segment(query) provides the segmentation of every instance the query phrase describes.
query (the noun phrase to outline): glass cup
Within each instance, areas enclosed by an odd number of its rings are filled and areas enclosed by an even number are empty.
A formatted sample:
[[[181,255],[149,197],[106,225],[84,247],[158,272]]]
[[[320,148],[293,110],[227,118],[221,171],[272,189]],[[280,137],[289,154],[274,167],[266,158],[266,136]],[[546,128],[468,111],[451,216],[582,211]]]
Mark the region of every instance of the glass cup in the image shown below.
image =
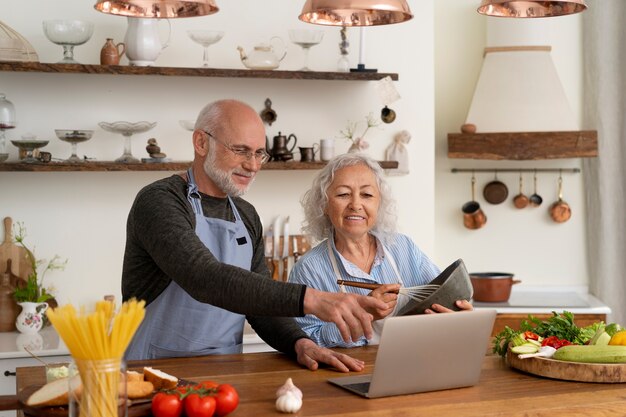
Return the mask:
[[[69,378],[69,417],[128,417],[128,411],[126,372],[126,364],[122,358],[113,358],[98,360],[85,360],[75,359],[70,367],[69,373],[78,371],[80,378]]]
[[[334,144],[334,139],[331,138],[327,139],[320,139],[320,159],[326,162],[331,160],[334,156],[335,151]]]

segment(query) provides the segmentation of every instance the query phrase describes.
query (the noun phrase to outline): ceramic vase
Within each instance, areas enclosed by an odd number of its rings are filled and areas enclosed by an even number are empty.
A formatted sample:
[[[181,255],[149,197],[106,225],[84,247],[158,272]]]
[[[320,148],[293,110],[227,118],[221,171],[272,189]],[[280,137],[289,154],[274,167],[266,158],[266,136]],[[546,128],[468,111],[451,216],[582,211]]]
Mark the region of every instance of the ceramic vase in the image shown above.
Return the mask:
[[[16,327],[19,332],[26,334],[34,334],[39,332],[43,325],[43,315],[48,308],[48,304],[44,302],[40,303],[32,302],[21,302],[17,304],[23,308],[16,320]]]

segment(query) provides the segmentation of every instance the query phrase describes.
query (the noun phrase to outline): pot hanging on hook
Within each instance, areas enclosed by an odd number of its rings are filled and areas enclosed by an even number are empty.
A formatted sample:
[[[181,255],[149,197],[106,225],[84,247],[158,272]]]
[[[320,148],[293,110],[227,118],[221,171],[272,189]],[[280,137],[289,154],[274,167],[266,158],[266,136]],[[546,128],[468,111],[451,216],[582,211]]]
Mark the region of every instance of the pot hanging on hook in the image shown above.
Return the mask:
[[[543,201],[542,197],[537,193],[537,178],[536,169],[533,176],[534,188],[533,194],[529,197],[529,202],[531,207],[537,207],[541,205]]]
[[[553,220],[558,223],[563,223],[567,221],[571,218],[571,209],[569,205],[563,200],[562,185],[562,176],[559,172],[558,185],[558,200],[552,204],[549,210],[550,215]]]
[[[480,207],[479,203],[475,199],[475,184],[476,180],[473,174],[471,180],[471,193],[472,197],[471,201],[466,203],[462,206],[464,226],[469,229],[474,230],[479,229],[485,225],[487,221],[487,217],[486,216]]]
[[[514,206],[519,209],[522,209],[528,206],[529,202],[529,198],[525,195],[523,193],[523,180],[522,173],[520,170],[519,179],[519,191],[518,195],[515,196],[513,200]]]
[[[497,175],[497,171],[496,169],[494,179],[485,186],[483,190],[483,195],[486,201],[492,204],[499,204],[503,202],[507,199],[508,195],[508,189],[506,185],[502,182],[498,180]]]

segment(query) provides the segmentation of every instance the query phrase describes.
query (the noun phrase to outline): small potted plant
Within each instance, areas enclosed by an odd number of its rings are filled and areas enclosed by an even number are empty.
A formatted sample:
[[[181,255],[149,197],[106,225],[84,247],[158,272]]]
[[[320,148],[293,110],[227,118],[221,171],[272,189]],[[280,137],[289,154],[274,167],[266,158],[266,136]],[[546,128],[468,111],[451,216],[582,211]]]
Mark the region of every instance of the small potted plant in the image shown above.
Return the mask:
[[[17,287],[14,293],[14,297],[17,303],[22,307],[22,311],[18,316],[16,322],[16,327],[20,332],[29,334],[36,333],[40,330],[44,323],[45,318],[44,313],[48,306],[48,301],[53,301],[53,295],[48,288],[43,285],[44,278],[47,272],[51,270],[62,270],[66,267],[67,260],[62,261],[60,257],[56,254],[49,262],[44,259],[37,260],[33,251],[25,243],[26,231],[22,223],[18,222],[14,231],[15,242],[26,250],[27,255],[32,270],[24,284],[23,282]]]

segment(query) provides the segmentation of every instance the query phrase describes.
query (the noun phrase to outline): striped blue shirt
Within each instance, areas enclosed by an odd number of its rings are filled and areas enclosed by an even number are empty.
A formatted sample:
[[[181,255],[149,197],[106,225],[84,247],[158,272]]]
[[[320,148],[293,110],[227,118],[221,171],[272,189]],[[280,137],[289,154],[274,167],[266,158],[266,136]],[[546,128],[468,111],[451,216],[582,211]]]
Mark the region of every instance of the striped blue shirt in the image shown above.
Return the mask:
[[[395,262],[400,275],[403,288],[426,284],[439,275],[440,270],[415,244],[407,235],[395,234],[385,248]],[[330,292],[339,292],[340,290],[329,256],[327,245],[327,241],[323,241],[302,256],[294,266],[289,277],[289,282],[304,284],[318,290]],[[389,284],[398,283],[397,275],[389,259],[387,260],[380,240],[377,237],[377,250],[370,274],[366,273],[342,256],[337,250],[332,239],[330,240],[333,253],[342,279],[368,283]],[[335,324],[322,321],[312,314],[296,318],[297,322],[313,341],[324,347],[354,347],[366,345],[368,340],[363,337],[355,342],[348,343],[344,342]],[[372,290],[344,286],[346,292],[367,295]]]

